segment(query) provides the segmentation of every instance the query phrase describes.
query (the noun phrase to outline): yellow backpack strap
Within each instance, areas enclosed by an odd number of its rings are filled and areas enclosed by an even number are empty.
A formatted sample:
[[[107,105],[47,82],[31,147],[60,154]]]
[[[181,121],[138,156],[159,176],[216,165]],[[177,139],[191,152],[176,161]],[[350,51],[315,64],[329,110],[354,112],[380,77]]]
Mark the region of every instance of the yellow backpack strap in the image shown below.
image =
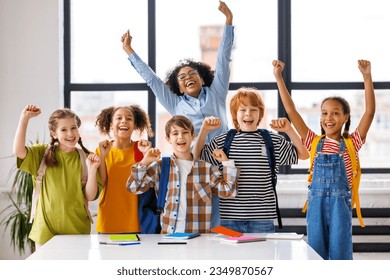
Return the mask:
[[[313,173],[312,175],[314,163],[314,158],[316,153],[316,149],[319,142],[324,136],[325,135],[320,135],[322,136],[315,136],[312,142],[310,152],[310,165],[308,171],[309,172],[308,179],[308,184],[310,185],[312,181],[312,179]],[[308,200],[307,199],[302,209],[302,213],[306,213],[308,202]]]
[[[352,186],[351,190],[352,194],[352,202],[351,200],[352,210],[355,206],[357,215],[361,227],[365,227],[361,213],[359,195],[358,191],[360,183],[361,173],[361,171],[359,159],[356,154],[355,148],[354,148],[352,140],[349,138],[344,138],[345,143],[351,160],[352,170]]]

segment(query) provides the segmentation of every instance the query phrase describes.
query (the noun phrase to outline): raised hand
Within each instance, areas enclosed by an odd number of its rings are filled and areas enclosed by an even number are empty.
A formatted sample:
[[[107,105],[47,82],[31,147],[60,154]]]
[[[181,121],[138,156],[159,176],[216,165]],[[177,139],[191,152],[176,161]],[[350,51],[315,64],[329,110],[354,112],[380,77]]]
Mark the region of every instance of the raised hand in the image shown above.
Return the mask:
[[[273,129],[279,132],[285,132],[289,131],[292,127],[290,123],[287,118],[279,118],[271,121],[270,126]]]
[[[225,15],[226,19],[226,24],[228,25],[232,25],[233,14],[232,13],[228,6],[227,6],[225,2],[221,1],[219,1],[220,3],[218,9]]]
[[[106,157],[110,150],[114,141],[113,139],[109,139],[105,140],[104,140],[100,142],[99,143],[99,147],[101,158],[105,159],[104,158]]]
[[[219,118],[212,116],[210,116],[205,118],[202,124],[202,129],[209,132],[210,131],[214,130],[221,126],[222,123],[221,122]]]
[[[214,150],[212,155],[214,159],[218,160],[220,162],[227,161],[228,159],[228,158],[222,149],[216,149]]]
[[[159,160],[161,156],[161,153],[159,149],[157,148],[150,148],[146,153],[144,156],[144,157],[140,163],[140,164],[144,166],[148,166],[151,163]]]
[[[274,76],[276,77],[281,76],[281,72],[282,73],[284,69],[284,65],[285,66],[283,62],[278,60],[274,60],[272,63],[272,64],[274,67]]]
[[[360,71],[363,75],[366,74],[371,74],[371,65],[370,61],[364,60],[358,60],[358,67]]]
[[[40,113],[41,115],[41,110],[38,106],[34,105],[28,105],[23,109],[22,114],[22,116],[28,119],[38,116]]]
[[[139,140],[138,145],[138,149],[145,155],[148,150],[152,147],[152,143],[149,141],[144,139],[140,139],[142,140]]]
[[[100,157],[97,155],[93,153],[90,153],[87,158],[86,162],[87,164],[87,168],[90,170],[92,168],[96,170],[97,170],[98,166],[99,168],[100,162]]]
[[[130,35],[130,31],[128,30],[127,32],[123,34],[121,38],[122,46],[123,50],[129,55],[134,52],[134,51],[131,45],[132,40],[132,36]]]

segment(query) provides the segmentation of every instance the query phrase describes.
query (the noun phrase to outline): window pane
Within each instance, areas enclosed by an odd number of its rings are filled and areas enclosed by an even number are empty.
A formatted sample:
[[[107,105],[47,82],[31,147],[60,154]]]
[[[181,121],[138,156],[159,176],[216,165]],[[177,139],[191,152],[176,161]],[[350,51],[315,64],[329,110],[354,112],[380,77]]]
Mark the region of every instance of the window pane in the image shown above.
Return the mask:
[[[219,1],[197,0],[195,6],[193,1],[185,0],[166,0],[156,1],[157,51],[157,74],[165,80],[165,74],[182,59],[191,58],[197,61],[204,61],[214,69],[215,61],[226,18],[218,9]],[[233,1],[227,2],[233,14],[233,24],[235,28],[235,43],[232,52],[232,63],[231,82],[265,81],[264,82],[274,81],[271,62],[277,57],[277,1],[246,0],[245,5],[239,1]],[[204,45],[203,51],[201,45]]]
[[[148,102],[148,96],[146,91],[130,91],[132,92],[120,91],[104,92],[98,91],[100,92],[72,92],[71,97],[71,107],[81,119],[82,123],[79,131],[85,146],[92,151],[94,151],[98,145],[99,142],[107,137],[100,134],[98,129],[95,125],[96,118],[102,109],[112,106],[124,106],[136,104],[140,106],[147,112]],[[137,140],[140,136],[136,133],[133,133],[133,140]]]
[[[367,1],[363,0],[346,1],[332,0],[325,1],[296,0],[291,1],[292,11],[292,80],[305,82],[320,81],[336,82],[341,81],[362,81],[361,75],[357,68],[357,59],[366,59],[372,61],[373,80],[378,81],[389,81],[388,68],[390,61],[388,54],[390,43],[387,34],[387,28],[390,24],[390,18],[388,14],[390,7],[390,1],[374,0]]]
[[[127,83],[131,82],[135,83],[144,82],[133,69],[130,63],[127,59],[127,55],[122,48],[121,37],[123,33],[130,29],[133,39],[132,44],[137,53],[147,60],[147,0],[117,0],[113,1],[103,0],[80,0],[71,2],[71,83]]]
[[[360,162],[362,168],[390,168],[390,163],[389,159],[390,153],[390,144],[388,140],[390,136],[390,110],[389,106],[390,102],[390,92],[387,90],[376,90],[376,105],[377,103],[376,113],[367,136],[366,142],[359,152]],[[364,96],[364,90],[326,91],[311,91],[293,91],[292,96],[299,112],[309,128],[317,134],[321,134],[320,121],[320,108],[322,100],[327,97],[336,95],[344,97],[349,103],[351,110],[351,121],[350,134],[354,131],[359,123],[365,109]],[[299,166],[291,166],[294,168],[308,168],[309,164],[308,160],[300,162]]]

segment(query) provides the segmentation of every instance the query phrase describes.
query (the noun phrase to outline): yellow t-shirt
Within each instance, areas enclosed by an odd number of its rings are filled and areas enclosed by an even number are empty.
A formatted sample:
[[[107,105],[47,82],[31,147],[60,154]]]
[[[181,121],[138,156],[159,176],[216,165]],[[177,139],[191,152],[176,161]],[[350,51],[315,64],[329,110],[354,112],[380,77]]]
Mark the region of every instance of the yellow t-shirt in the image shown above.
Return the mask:
[[[133,142],[132,146],[128,149],[119,149],[112,147],[111,148],[105,160],[107,172],[107,183],[102,190],[99,203],[97,220],[96,231],[102,233],[117,233],[140,232],[140,229],[138,215],[138,196],[127,190],[126,185],[127,180],[131,172],[131,166],[136,163],[134,155],[134,148],[137,142]],[[99,148],[97,148],[96,153],[100,154]]]

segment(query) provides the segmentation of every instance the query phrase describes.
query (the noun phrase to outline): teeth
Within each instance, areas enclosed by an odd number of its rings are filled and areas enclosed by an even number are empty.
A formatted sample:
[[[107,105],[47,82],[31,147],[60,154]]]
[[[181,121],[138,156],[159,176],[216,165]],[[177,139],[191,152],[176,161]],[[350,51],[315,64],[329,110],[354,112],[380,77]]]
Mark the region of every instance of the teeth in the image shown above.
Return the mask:
[[[192,81],[189,81],[186,85],[186,86],[190,86],[191,85],[196,83]]]

